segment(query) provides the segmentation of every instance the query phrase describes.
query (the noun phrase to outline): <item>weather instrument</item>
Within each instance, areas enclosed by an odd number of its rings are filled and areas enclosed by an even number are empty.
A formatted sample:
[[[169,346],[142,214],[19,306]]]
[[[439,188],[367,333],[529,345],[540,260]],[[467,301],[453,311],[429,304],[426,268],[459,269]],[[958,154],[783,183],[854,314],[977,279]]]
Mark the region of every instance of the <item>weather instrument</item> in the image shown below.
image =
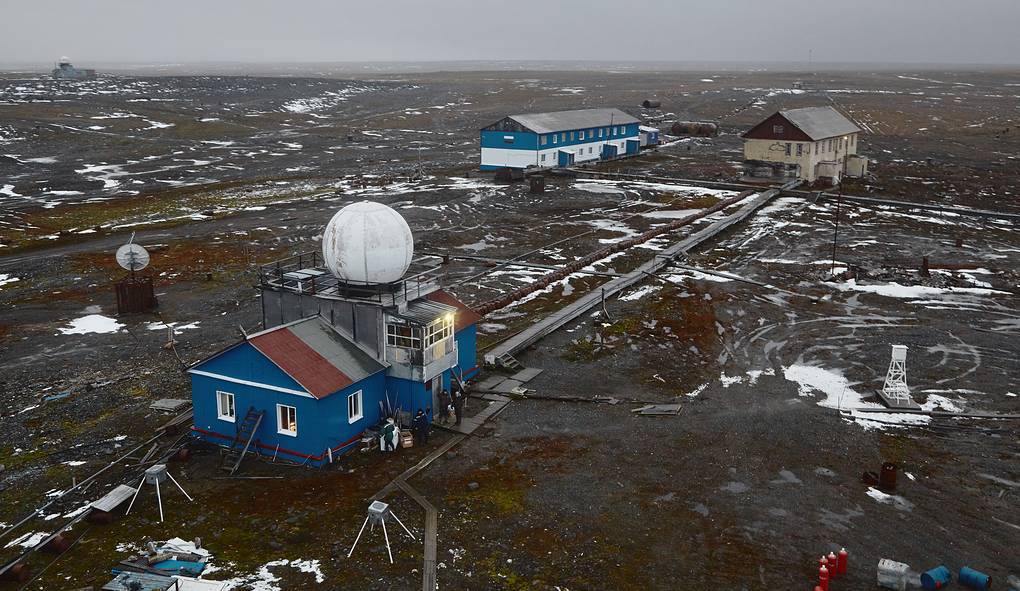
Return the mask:
[[[393,563],[392,553],[386,527],[386,522],[388,518],[392,517],[405,531],[412,540],[417,540],[411,532],[399,519],[392,511],[387,503],[376,500],[370,504],[367,515],[352,547],[348,554],[348,558],[350,558],[362,535],[366,526],[371,522],[373,531],[376,524],[380,524],[383,531],[390,563]]]

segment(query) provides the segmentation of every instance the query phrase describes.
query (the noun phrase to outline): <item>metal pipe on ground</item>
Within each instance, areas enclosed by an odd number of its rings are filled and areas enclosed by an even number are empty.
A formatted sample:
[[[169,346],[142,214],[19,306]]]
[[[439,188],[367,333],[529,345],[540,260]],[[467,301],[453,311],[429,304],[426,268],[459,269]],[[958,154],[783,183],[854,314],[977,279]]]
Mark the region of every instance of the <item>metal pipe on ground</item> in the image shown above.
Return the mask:
[[[735,204],[755,192],[748,190],[689,216],[674,221],[596,251],[580,259],[574,261],[528,285],[522,287],[504,296],[484,302],[474,309],[482,316],[502,308],[536,291],[543,289],[551,283],[562,279],[604,258],[650,240],[661,235],[678,229]]]

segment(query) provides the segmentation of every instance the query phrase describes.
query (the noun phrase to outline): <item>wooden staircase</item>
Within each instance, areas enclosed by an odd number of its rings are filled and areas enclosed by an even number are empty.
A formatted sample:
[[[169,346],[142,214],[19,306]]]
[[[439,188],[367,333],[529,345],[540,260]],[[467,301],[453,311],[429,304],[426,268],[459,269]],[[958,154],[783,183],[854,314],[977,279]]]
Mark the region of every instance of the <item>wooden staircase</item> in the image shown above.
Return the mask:
[[[246,415],[237,428],[236,436],[224,457],[221,469],[227,471],[232,475],[236,472],[247,453],[252,443],[265,414],[265,410],[257,410],[253,407],[249,407]]]

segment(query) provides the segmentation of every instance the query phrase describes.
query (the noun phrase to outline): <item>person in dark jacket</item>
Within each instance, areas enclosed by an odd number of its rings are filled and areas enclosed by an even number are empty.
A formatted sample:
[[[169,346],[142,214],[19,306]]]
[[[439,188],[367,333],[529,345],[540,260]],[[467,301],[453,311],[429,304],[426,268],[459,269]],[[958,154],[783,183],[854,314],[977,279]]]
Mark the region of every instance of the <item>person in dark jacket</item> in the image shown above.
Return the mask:
[[[454,407],[455,417],[456,415],[455,425],[459,426],[461,424],[464,404],[464,394],[462,390],[458,388],[455,388],[452,393],[452,403]]]
[[[440,392],[438,398],[438,422],[444,425],[449,423],[449,410],[452,403],[450,394],[444,387]]]
[[[424,421],[423,438],[423,443],[427,444],[429,438],[431,427],[433,420],[433,411],[431,407],[432,406],[426,407],[423,419]]]
[[[423,410],[419,408],[412,421],[412,430],[416,443],[420,444],[424,444],[426,424],[425,414]]]

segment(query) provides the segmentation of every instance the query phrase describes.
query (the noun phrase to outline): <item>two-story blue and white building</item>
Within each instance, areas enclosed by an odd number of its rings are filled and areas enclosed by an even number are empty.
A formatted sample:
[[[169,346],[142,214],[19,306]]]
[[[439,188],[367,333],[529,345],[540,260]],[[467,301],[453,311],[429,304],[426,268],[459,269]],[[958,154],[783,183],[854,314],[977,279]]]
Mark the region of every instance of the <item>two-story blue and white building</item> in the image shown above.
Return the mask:
[[[480,170],[544,168],[563,167],[585,162],[610,159],[629,154],[636,154],[640,151],[639,120],[621,110],[613,108],[601,108],[508,116],[480,130]]]
[[[474,376],[479,370],[476,361],[476,325],[480,316],[440,286],[444,268],[430,257],[414,260],[411,232],[399,214],[382,204],[365,202],[348,205],[329,223],[323,236],[323,254],[311,252],[259,267],[259,286],[264,329],[189,367],[194,415],[193,435],[201,439],[235,449],[247,445],[256,452],[311,465],[322,465],[350,448],[369,430],[390,415],[407,422],[418,409],[437,408],[439,392]]]

